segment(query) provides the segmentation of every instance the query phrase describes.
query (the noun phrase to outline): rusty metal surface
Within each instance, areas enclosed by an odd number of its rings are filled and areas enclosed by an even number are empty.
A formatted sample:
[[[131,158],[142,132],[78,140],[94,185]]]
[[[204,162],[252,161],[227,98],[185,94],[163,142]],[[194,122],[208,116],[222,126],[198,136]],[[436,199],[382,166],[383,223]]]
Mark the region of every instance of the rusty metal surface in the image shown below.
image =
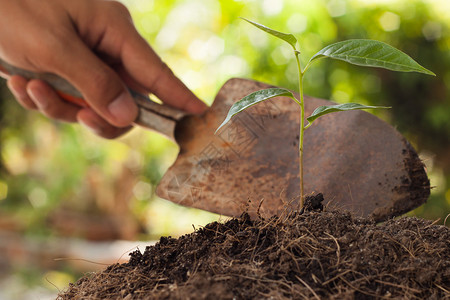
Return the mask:
[[[254,106],[236,117],[224,128],[214,136],[214,131],[223,120],[232,104],[251,92],[269,87],[265,84],[243,79],[232,79],[225,84],[219,92],[209,112],[203,117],[186,117],[177,125],[176,137],[180,147],[180,153],[176,161],[163,177],[157,189],[157,194],[161,197],[182,205],[203,209],[225,215],[237,216],[247,209],[251,215],[256,215],[259,206],[262,216],[278,215],[288,204],[289,210],[298,208],[299,193],[298,156],[299,107],[289,98],[275,98]],[[423,165],[410,145],[393,127],[365,111],[352,111],[327,115],[317,120],[305,133],[304,161],[305,193],[322,192],[329,207],[351,211],[360,216],[373,216],[377,221],[409,211],[425,202],[429,194],[430,186]],[[332,103],[328,101],[306,97],[306,116],[318,106]]]

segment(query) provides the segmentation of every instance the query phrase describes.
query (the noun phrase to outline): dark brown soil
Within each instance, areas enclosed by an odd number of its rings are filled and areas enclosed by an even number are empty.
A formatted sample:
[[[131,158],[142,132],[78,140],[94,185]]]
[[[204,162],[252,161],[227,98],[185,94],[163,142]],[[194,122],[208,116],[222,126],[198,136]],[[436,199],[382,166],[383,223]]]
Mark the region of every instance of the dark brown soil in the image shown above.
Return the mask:
[[[147,247],[143,253],[136,251],[131,253],[129,263],[112,265],[102,272],[87,275],[61,293],[58,299],[259,299],[263,298],[280,299],[450,299],[450,229],[425,220],[408,217],[392,220],[377,225],[371,220],[352,217],[349,213],[307,211],[302,214],[293,212],[287,216],[268,219],[251,220],[246,213],[241,218],[222,223],[215,222],[180,238],[162,237],[155,246]]]

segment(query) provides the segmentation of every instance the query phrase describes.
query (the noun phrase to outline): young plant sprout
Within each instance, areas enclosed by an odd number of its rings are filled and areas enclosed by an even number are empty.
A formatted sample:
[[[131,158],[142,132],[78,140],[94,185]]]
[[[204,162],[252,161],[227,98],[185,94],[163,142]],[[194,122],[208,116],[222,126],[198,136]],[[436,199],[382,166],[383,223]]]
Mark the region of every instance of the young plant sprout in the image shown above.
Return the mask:
[[[315,61],[326,57],[344,61],[353,64],[363,66],[384,68],[395,71],[410,72],[417,72],[435,76],[435,74],[420,65],[405,53],[385,43],[379,41],[364,39],[356,39],[343,41],[327,46],[315,54],[309,61],[304,69],[301,68],[300,52],[297,48],[297,40],[294,35],[280,32],[246,19],[243,19],[260,29],[286,42],[292,46],[298,69],[299,100],[297,99],[291,91],[281,88],[271,88],[257,91],[246,96],[234,104],[230,109],[225,120],[218,128],[216,132],[231,120],[233,116],[258,103],[279,96],[289,97],[299,105],[300,109],[299,159],[300,191],[300,207],[303,207],[304,195],[303,170],[303,151],[304,133],[305,129],[309,128],[316,119],[324,115],[335,112],[379,108],[390,108],[381,106],[369,106],[356,103],[350,103],[326,106],[321,106],[315,109],[311,115],[306,118],[308,123],[305,125],[304,97],[303,92],[303,78],[306,72]]]

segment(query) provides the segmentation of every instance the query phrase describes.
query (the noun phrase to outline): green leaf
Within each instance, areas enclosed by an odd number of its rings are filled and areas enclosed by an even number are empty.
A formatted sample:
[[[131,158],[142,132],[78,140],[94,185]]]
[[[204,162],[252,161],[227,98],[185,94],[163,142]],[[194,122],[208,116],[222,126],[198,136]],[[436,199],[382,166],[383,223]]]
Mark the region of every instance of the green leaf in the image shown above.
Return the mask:
[[[216,131],[216,133],[227,123],[230,121],[233,116],[254,105],[258,103],[275,97],[282,96],[291,97],[289,98],[295,99],[294,95],[289,90],[278,88],[270,88],[268,89],[260,90],[252,93],[246,96],[237,102],[232,105],[228,113],[226,118]]]
[[[327,57],[345,61],[356,65],[374,67],[379,67],[395,71],[410,72],[417,72],[435,76],[435,74],[420,65],[409,56],[401,51],[385,43],[373,40],[358,39],[339,42],[328,46],[327,46],[314,55],[311,59],[308,65],[313,61],[323,57]]]
[[[312,114],[308,117],[307,116],[307,120],[310,124],[318,118],[324,115],[335,112],[346,111],[354,110],[371,109],[389,108],[391,107],[377,106],[369,106],[356,103],[347,103],[345,104],[334,105],[328,106],[321,106],[315,109]]]
[[[283,33],[272,29],[265,26],[249,20],[245,18],[240,18],[246,21],[260,29],[276,37],[285,41],[291,45],[296,50],[296,46],[297,40],[294,35],[290,34]]]

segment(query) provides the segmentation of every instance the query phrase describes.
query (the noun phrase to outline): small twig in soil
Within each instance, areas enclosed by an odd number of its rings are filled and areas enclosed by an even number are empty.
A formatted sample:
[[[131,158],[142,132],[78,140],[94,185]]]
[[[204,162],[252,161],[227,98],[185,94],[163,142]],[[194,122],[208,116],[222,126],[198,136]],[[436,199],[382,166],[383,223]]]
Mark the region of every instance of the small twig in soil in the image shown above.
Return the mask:
[[[320,298],[310,286],[303,280],[298,276],[295,276],[299,282],[300,282],[313,294],[316,299],[320,300]]]
[[[263,220],[264,218],[262,217],[260,212],[262,204],[263,204],[264,200],[264,198],[262,198],[259,203],[257,210],[257,215],[258,219]]]
[[[423,228],[426,229],[432,226],[437,224],[441,219],[439,218],[437,219],[427,226]]]
[[[441,286],[435,283],[434,284],[434,285],[443,291],[447,294],[448,294],[449,298],[450,296],[450,290],[448,290]]]
[[[279,249],[284,252],[289,256],[291,257],[291,258],[294,262],[296,266],[299,273],[301,273],[302,270],[301,269],[295,257],[291,252],[286,249],[282,247]]]
[[[420,291],[416,289],[412,288],[409,287],[404,285],[400,285],[386,281],[381,280],[377,279],[374,280],[374,281],[381,284],[390,286],[398,288],[402,290],[407,290],[411,291],[415,293],[420,293]]]
[[[325,234],[331,237],[329,238],[332,238],[336,244],[337,246],[336,253],[337,257],[337,261],[336,265],[337,267],[340,263],[340,246],[336,238],[330,234],[328,233]]]
[[[46,281],[50,284],[55,288],[57,289],[60,294],[61,290],[52,282],[47,278],[49,277],[45,277]]]
[[[444,222],[444,224],[442,225],[446,226],[447,219],[450,217],[450,214],[448,214],[445,219]]]
[[[390,236],[387,237],[387,238],[396,244],[402,247],[405,251],[409,253],[411,257],[415,258],[416,256],[412,253],[410,249],[409,249],[404,245]]]
[[[90,263],[94,264],[99,265],[109,266],[111,264],[101,263],[85,259],[77,258],[55,258],[54,261],[81,261]]]
[[[354,290],[366,295],[371,296],[376,298],[380,296],[374,293],[368,292],[370,291],[365,291],[357,287],[349,282],[349,281],[342,277],[340,277],[341,280],[350,287],[354,289]],[[363,278],[365,277],[361,278],[360,278],[353,281],[353,283],[355,283],[359,281],[367,280],[367,278]]]
[[[341,273],[340,273],[332,278],[322,283],[322,285],[327,285],[332,282],[341,277],[342,276],[346,275],[348,273],[352,272],[352,270],[347,270],[345,271]]]

